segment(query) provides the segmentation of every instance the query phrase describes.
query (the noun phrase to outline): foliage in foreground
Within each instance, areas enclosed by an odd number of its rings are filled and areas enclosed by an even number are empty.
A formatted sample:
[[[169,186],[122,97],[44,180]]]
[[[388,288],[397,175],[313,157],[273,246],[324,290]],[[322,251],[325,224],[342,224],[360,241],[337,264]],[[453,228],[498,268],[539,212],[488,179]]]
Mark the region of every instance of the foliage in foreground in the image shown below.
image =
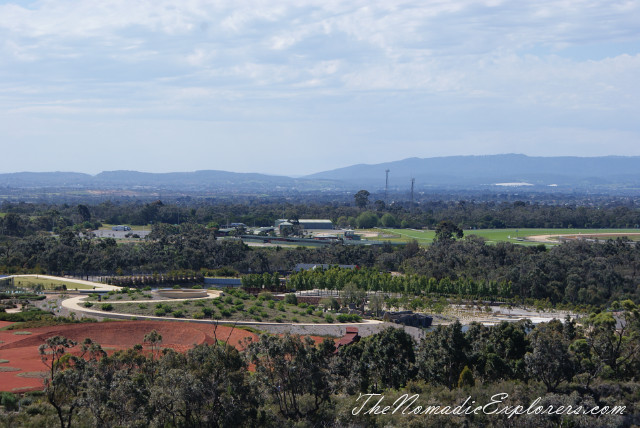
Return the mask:
[[[401,328],[389,328],[336,351],[332,341],[326,340],[319,344],[294,336],[263,336],[243,353],[223,343],[197,346],[183,354],[169,349],[161,350],[162,337],[155,331],[145,336],[145,344],[107,356],[99,346],[87,340],[79,346],[62,337],[51,337],[41,349],[42,358],[50,369],[42,401],[25,397],[19,413],[6,407],[1,426],[29,426],[46,421],[46,426],[146,426],[161,427],[234,426],[354,426],[473,426],[508,427],[599,426],[624,427],[640,424],[640,344],[640,313],[632,302],[620,302],[620,313],[593,313],[581,326],[568,319],[563,323],[554,321],[534,327],[530,322],[502,323],[492,328],[473,323],[465,333],[459,323],[435,328],[418,344]],[[499,395],[506,406],[527,405],[536,401],[543,406],[625,406],[624,414],[601,416],[575,415],[491,415],[482,413],[468,416],[395,414],[377,415],[367,411],[374,403],[359,412],[354,411],[363,404],[362,394],[381,394],[388,406],[404,394],[418,394],[420,405],[458,406],[468,399],[485,405]]]

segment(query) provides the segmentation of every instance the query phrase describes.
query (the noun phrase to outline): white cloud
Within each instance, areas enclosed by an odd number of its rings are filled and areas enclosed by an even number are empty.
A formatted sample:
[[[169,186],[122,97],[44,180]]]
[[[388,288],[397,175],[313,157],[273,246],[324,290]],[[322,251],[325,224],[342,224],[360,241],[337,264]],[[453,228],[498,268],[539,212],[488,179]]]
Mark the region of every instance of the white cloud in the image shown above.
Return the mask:
[[[428,129],[446,140],[468,141],[465,135],[483,123],[509,127],[495,119],[507,112],[517,116],[510,122],[551,137],[562,119],[568,121],[564,126],[584,131],[570,133],[576,142],[596,128],[601,141],[607,131],[612,139],[623,133],[640,136],[636,118],[639,113],[640,73],[640,2],[621,0],[544,0],[532,1],[468,0],[352,0],[273,1],[147,0],[39,0],[26,6],[10,1],[0,5],[0,114],[10,113],[27,124],[47,116],[100,123],[121,119],[123,114],[137,120],[178,120],[226,121],[251,130],[251,121],[314,122],[338,134],[347,121],[355,122],[348,131],[354,146],[367,143],[373,134],[380,141],[392,141],[401,128],[406,151],[416,150]],[[550,154],[561,150],[562,144],[547,146]],[[295,138],[303,138],[305,126],[300,125]],[[264,136],[246,137],[246,145]],[[309,141],[321,145],[317,132]],[[488,151],[495,152],[489,142],[484,143]]]

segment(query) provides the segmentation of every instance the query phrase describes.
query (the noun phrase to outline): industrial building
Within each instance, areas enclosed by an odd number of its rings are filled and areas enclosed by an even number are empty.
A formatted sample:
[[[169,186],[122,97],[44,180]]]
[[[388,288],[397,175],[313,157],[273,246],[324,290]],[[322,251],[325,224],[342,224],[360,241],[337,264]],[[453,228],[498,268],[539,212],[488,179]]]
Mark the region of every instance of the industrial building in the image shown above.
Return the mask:
[[[327,219],[299,219],[298,223],[303,229],[308,230],[333,230],[334,226],[332,221]],[[275,221],[275,227],[280,229],[281,225],[284,226],[292,226],[294,221],[287,219],[279,219]]]

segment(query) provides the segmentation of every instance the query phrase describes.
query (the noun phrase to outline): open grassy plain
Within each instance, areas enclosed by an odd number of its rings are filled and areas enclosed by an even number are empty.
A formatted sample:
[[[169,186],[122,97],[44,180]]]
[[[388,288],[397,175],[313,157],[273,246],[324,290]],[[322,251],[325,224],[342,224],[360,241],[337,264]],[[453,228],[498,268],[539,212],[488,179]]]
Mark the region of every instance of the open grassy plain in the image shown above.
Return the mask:
[[[574,228],[568,229],[543,229],[524,228],[520,229],[490,229],[464,230],[465,236],[476,235],[485,238],[488,243],[507,242],[523,245],[539,245],[539,242],[530,242],[521,240],[531,236],[544,235],[577,235],[614,234],[623,235],[629,233],[638,233],[640,230],[636,229],[578,229]],[[374,229],[369,232],[377,231],[380,235],[379,239],[395,241],[409,241],[415,239],[422,245],[427,245],[432,243],[435,236],[435,230],[395,229]],[[630,239],[638,240],[638,236],[630,236]],[[383,235],[394,235],[388,238]],[[605,236],[600,239],[606,239]]]

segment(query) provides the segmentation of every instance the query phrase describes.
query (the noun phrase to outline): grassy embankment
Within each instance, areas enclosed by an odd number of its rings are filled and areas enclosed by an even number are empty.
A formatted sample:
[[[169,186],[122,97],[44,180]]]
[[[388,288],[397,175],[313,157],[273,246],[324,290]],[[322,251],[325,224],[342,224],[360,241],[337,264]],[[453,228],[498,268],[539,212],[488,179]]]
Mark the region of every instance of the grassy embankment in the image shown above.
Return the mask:
[[[45,278],[35,275],[31,276],[22,276],[14,278],[14,285],[17,287],[30,288],[34,288],[37,284],[41,284],[45,290],[54,290],[56,286],[66,285],[67,290],[82,289],[93,289],[93,286],[72,282],[73,281],[56,280]]]

